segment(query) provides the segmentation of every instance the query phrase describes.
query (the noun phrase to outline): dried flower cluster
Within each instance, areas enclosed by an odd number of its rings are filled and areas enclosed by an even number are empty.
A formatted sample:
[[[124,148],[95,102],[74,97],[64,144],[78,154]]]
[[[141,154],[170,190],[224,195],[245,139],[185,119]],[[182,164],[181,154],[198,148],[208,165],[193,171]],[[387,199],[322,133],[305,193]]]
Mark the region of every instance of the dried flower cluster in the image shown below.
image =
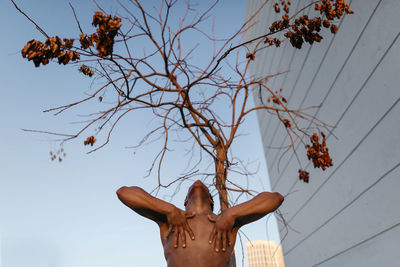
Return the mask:
[[[63,158],[66,157],[66,153],[65,153],[63,148],[61,148],[56,152],[52,152],[51,150],[50,155],[50,159],[53,161],[57,159],[58,157],[58,161],[61,162],[62,162]]]
[[[350,9],[350,5],[343,0],[332,0],[334,1],[327,0],[323,0],[321,4],[315,4],[315,10],[319,11],[321,15],[325,15],[328,20],[332,20],[336,18],[339,19],[343,16],[344,13],[351,14],[355,13]]]
[[[345,13],[349,14],[353,14],[353,10],[350,10],[350,5],[343,0],[323,0],[315,4],[315,8],[321,15],[327,17],[324,21],[319,17],[309,18],[308,15],[304,15],[295,20],[293,24],[290,24],[289,11],[290,2],[281,1],[280,4],[285,13],[282,17],[282,20],[273,22],[269,29],[272,33],[283,30],[290,29],[283,35],[288,38],[293,47],[300,49],[305,41],[311,45],[315,42],[321,42],[322,36],[318,33],[321,31],[321,27],[330,28],[331,33],[335,34],[339,28],[331,22],[336,19],[340,19]],[[265,42],[279,46],[280,42],[273,41],[268,38],[266,38]],[[273,6],[276,12],[280,14],[281,9],[276,2]]]
[[[94,70],[90,69],[87,65],[83,64],[79,67],[78,71],[82,72],[85,75],[91,77],[94,75]]]
[[[280,92],[276,91],[275,90],[275,94],[273,94],[269,97],[268,97],[267,101],[269,104],[272,100],[273,103],[278,105],[282,103],[283,101],[283,103],[287,103],[287,101],[281,94],[283,90],[284,89],[280,88],[279,91]]]
[[[251,53],[247,53],[246,56],[246,58],[250,60],[254,60],[255,59],[255,55]]]
[[[279,47],[281,43],[281,41],[277,38],[269,39],[271,38],[266,37],[264,41],[264,43],[268,43],[270,45],[276,45],[274,46]]]
[[[58,36],[52,37],[46,39],[45,43],[35,40],[30,40],[24,47],[21,52],[23,57],[33,61],[36,67],[40,67],[40,64],[47,65],[51,59],[57,58],[59,64],[67,65],[70,61],[74,61],[80,59],[80,55],[76,51],[72,51],[71,49],[73,45],[74,39],[65,39],[61,40]]]
[[[93,146],[96,141],[97,140],[93,137],[95,136],[89,136],[91,137],[87,137],[87,138],[84,142],[85,147],[86,145],[90,145]]]
[[[106,16],[101,12],[95,12],[93,19],[92,26],[98,27],[96,32],[92,34],[88,37],[87,34],[80,34],[80,43],[82,48],[86,49],[92,46],[96,48],[100,57],[105,57],[111,55],[113,51],[114,39],[118,33],[121,26],[121,18],[115,16],[111,19],[111,15]]]
[[[74,41],[74,39],[62,39],[57,36],[55,37],[50,37],[43,43],[36,40],[30,40],[24,47],[21,52],[23,57],[33,61],[36,67],[40,67],[40,64],[47,65],[51,59],[58,58],[58,63],[66,65],[71,61],[75,61],[80,59],[80,54],[76,51],[72,50]],[[115,16],[112,19],[110,15],[106,16],[101,12],[95,12],[92,24],[97,27],[97,31],[88,37],[87,34],[80,34],[80,42],[82,50],[91,47],[95,47],[100,57],[105,57],[111,55],[113,51],[114,40],[121,26],[121,18]],[[81,70],[85,75],[92,76],[94,72],[91,70],[86,68]]]
[[[289,22],[289,18],[288,14],[286,14],[282,16],[282,20],[278,20],[273,22],[271,26],[269,28],[270,32],[273,33],[281,30],[286,29],[290,26]]]
[[[289,38],[290,42],[293,47],[300,49],[303,43],[307,42],[312,45],[314,41],[319,42],[322,40],[322,36],[318,33],[321,31],[321,26],[322,22],[320,17],[316,17],[312,19],[308,19],[308,15],[304,15],[297,19],[296,19],[294,24],[289,31],[284,34],[285,37]]]
[[[307,156],[309,160],[312,160],[315,169],[316,168],[322,168],[322,170],[324,170],[328,167],[333,166],[332,159],[329,154],[328,149],[326,146],[326,138],[325,134],[321,131],[322,141],[321,143],[319,143],[319,138],[317,134],[315,132],[310,138],[310,142],[311,140],[312,145],[306,145],[305,147],[307,151]]]
[[[291,128],[291,124],[290,120],[286,119],[283,119],[282,122],[286,128]]]
[[[307,183],[309,182],[309,172],[308,172],[304,170],[300,169],[298,170],[299,174],[299,179],[302,180]]]
[[[289,23],[289,11],[290,11],[289,7],[291,4],[291,2],[289,1],[281,0],[280,3],[277,3],[273,4],[273,6],[275,10],[276,13],[280,13],[281,12],[281,8],[278,6],[280,5],[284,11],[286,13],[282,16],[282,20],[278,21],[274,21],[270,27],[271,28],[269,28],[271,32],[274,32],[288,28],[290,26]],[[268,42],[266,39],[265,42]]]
[[[285,13],[289,13],[289,6],[291,5],[291,1],[289,1],[281,0],[280,3],[274,3],[273,6],[275,10],[276,13],[280,13],[281,9],[282,6],[282,10],[283,9]],[[281,7],[278,6],[280,5]]]

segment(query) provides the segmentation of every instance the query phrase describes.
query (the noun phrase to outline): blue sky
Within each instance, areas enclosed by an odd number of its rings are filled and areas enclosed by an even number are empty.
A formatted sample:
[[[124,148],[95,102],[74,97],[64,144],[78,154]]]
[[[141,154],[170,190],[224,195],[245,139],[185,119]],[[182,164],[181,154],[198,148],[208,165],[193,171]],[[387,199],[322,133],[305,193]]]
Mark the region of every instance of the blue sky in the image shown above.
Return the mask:
[[[66,132],[70,132],[77,124],[70,124],[79,120],[79,116],[87,111],[79,108],[56,117],[41,111],[45,109],[72,102],[83,96],[90,86],[91,80],[83,76],[72,66],[63,67],[55,63],[39,68],[21,57],[20,50],[29,39],[44,40],[32,24],[14,9],[10,1],[0,1],[0,15],[3,19],[0,29],[2,40],[0,47],[1,54],[0,71],[1,82],[0,91],[0,135],[0,231],[0,267],[89,267],[166,266],[156,224],[143,218],[132,212],[120,203],[115,194],[116,189],[124,185],[137,185],[149,190],[154,188],[155,174],[148,178],[143,178],[152,159],[151,147],[144,147],[134,151],[125,148],[141,139],[142,128],[151,118],[145,116],[131,117],[123,121],[116,131],[110,144],[96,153],[86,154],[88,149],[82,145],[83,138],[65,144],[67,156],[62,163],[51,162],[49,152],[59,149],[59,143],[44,135],[23,132],[21,128]],[[67,1],[40,0],[36,1],[17,1],[22,9],[38,22],[50,34],[68,37],[77,36],[77,28]],[[269,190],[269,184],[255,112],[246,122],[241,133],[245,134],[234,148],[246,160],[253,162],[253,168],[260,166],[260,170],[251,181],[251,186],[260,191]],[[216,24],[221,32],[231,32],[243,21],[245,10],[245,1],[223,1],[216,9]],[[242,229],[251,240],[270,238],[279,242],[272,220],[263,219]],[[82,22],[89,28],[93,12],[97,10],[92,1],[72,1]],[[164,169],[163,177],[176,177],[182,169],[180,160],[172,158]],[[186,183],[172,201],[177,206],[183,209],[183,200],[190,183]],[[116,4],[105,1],[100,3],[108,10],[114,13]],[[160,193],[159,198],[167,197],[171,192],[167,190]],[[241,261],[241,247],[237,246],[238,261]]]

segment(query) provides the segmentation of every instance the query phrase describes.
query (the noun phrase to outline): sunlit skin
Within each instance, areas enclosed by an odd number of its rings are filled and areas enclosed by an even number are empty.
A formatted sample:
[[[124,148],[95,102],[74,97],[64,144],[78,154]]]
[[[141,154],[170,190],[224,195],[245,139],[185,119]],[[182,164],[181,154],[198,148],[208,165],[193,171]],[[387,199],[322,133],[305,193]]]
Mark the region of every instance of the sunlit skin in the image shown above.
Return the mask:
[[[164,254],[169,267],[189,266],[194,267],[219,267],[228,266],[229,262],[236,240],[237,233],[241,226],[259,219],[278,208],[284,200],[283,196],[278,193],[262,192],[252,199],[236,206],[227,209],[216,215],[211,208],[212,200],[209,195],[209,189],[198,179],[189,189],[185,202],[185,212],[169,203],[152,196],[139,187],[122,187],[117,192],[119,199],[127,206],[139,214],[156,222],[160,229],[160,237],[164,250]]]

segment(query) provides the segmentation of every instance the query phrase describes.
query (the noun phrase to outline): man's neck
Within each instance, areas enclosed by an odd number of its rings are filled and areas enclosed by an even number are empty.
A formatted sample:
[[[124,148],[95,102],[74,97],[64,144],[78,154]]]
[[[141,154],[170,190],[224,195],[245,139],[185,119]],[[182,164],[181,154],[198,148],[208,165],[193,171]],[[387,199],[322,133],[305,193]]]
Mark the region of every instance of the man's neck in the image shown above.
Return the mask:
[[[186,206],[186,212],[189,214],[194,214],[192,213],[199,214],[211,214],[212,212],[208,198],[193,196],[188,200],[188,204]]]

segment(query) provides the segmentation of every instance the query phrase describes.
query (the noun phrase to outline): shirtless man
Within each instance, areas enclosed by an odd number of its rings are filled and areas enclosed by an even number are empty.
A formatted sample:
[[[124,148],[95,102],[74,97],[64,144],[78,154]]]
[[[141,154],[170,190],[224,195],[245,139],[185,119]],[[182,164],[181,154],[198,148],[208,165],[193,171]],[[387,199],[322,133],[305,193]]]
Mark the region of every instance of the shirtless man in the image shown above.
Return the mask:
[[[139,214],[156,222],[160,229],[160,235],[168,267],[227,267],[235,244],[238,229],[244,225],[259,219],[278,208],[284,200],[283,196],[278,193],[262,192],[251,200],[225,210],[217,215],[212,212],[213,202],[208,188],[198,179],[189,189],[185,202],[186,212],[169,203],[152,196],[139,187],[121,187],[117,192],[119,199],[127,206]]]

